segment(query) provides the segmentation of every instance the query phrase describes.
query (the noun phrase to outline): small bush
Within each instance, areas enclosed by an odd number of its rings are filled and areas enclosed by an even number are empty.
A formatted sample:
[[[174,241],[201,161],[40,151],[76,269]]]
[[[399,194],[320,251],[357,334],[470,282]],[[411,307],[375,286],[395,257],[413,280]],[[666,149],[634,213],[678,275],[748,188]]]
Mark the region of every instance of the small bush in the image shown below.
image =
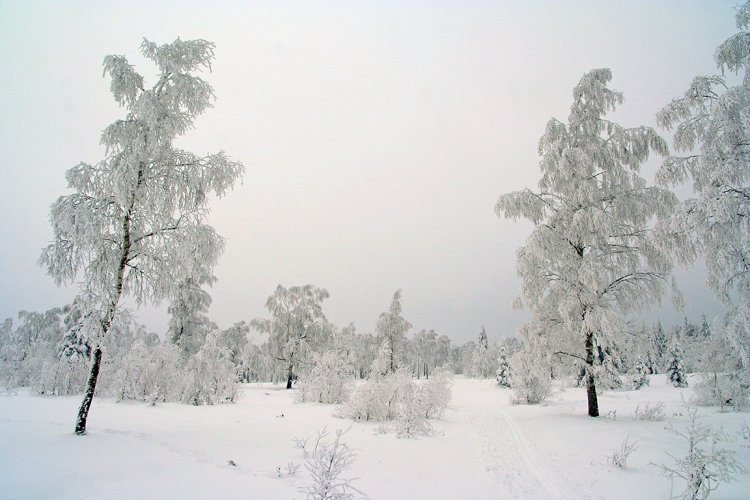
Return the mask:
[[[155,345],[149,345],[142,339],[137,339],[129,351],[121,357],[113,361],[111,370],[103,380],[103,389],[105,393],[120,400],[130,400],[145,401],[154,404],[158,402],[173,401],[179,398],[179,373],[177,369],[179,362],[179,352],[177,346],[167,343],[159,343]]]
[[[544,401],[551,393],[551,380],[549,364],[545,362],[546,360],[535,353],[525,350],[521,350],[512,357],[511,364],[512,373],[514,374],[511,382],[514,393],[511,402],[515,404],[538,404]]]
[[[313,360],[314,366],[310,373],[300,377],[298,384],[298,399],[302,402],[317,402],[329,404],[336,404],[345,402],[350,395],[353,383],[353,372],[348,359],[339,351],[329,351],[321,355],[315,356]]]
[[[307,500],[349,500],[355,498],[355,494],[365,495],[351,485],[353,478],[346,478],[342,476],[355,460],[356,454],[340,439],[347,431],[337,430],[334,440],[330,442],[326,440],[329,433],[325,429],[319,431],[316,443],[305,466],[312,478],[312,483],[300,491],[306,494]]]
[[[394,429],[398,437],[403,438],[412,438],[429,435],[432,431],[432,427],[426,416],[427,412],[426,392],[421,390],[414,383],[402,385],[397,392],[395,406],[395,416]]]
[[[423,396],[423,407],[425,418],[438,418],[443,415],[451,399],[453,378],[452,374],[447,371],[441,371],[433,374],[419,389]]]
[[[633,366],[629,375],[631,388],[634,390],[638,390],[645,386],[649,385],[650,381],[648,376],[649,370],[645,363],[639,358]]]
[[[747,422],[743,422],[740,429],[739,434],[740,437],[743,441],[743,447],[750,447],[750,426],[748,426]]]
[[[622,443],[618,450],[614,450],[612,455],[608,457],[608,463],[619,468],[623,469],[627,468],[627,462],[630,456],[636,448],[635,443],[629,443],[629,436],[627,436]]]
[[[203,347],[193,356],[188,360],[185,379],[182,389],[182,402],[194,405],[211,404],[234,402],[237,396],[236,372],[235,367],[231,361],[229,350],[218,345],[216,335],[212,333],[207,336]]]
[[[52,360],[45,362],[38,380],[33,385],[34,389],[40,394],[63,395],[79,394],[83,392],[86,382],[89,370],[88,365],[88,360],[80,356],[68,356],[62,353],[58,359]]]
[[[340,411],[339,415],[357,420],[393,422],[379,427],[379,432],[394,432],[400,437],[414,437],[428,435],[433,431],[429,419],[436,418],[444,414],[451,397],[452,375],[447,372],[437,372],[429,379],[420,385],[414,382],[410,374],[403,370],[398,370],[394,373],[383,375],[377,370],[372,370],[369,378],[356,389],[350,400]]]
[[[696,404],[703,406],[718,406],[724,409],[728,407],[733,407],[737,412],[747,406],[749,397],[748,392],[747,382],[743,380],[743,375],[738,371],[725,373],[710,372],[703,374],[701,381],[695,387],[695,392]]]
[[[374,421],[380,421],[391,420],[394,415],[394,406],[398,383],[395,379],[395,375],[380,377],[373,377],[367,380],[358,386],[340,413],[344,416],[355,420]]]
[[[635,411],[635,419],[639,420],[652,421],[660,421],[664,419],[664,402],[659,402],[652,406],[648,403],[642,408],[638,405]]]
[[[687,442],[687,454],[683,457],[679,458],[667,453],[675,461],[671,467],[661,464],[656,465],[661,469],[663,475],[672,479],[678,478],[685,481],[685,489],[680,493],[679,498],[688,498],[692,500],[708,498],[710,492],[716,490],[722,482],[726,482],[734,480],[737,474],[746,473],[746,468],[734,458],[734,451],[720,447],[719,443],[726,440],[726,435],[721,429],[717,429],[698,421],[697,408],[688,405],[687,411],[689,419],[689,425],[684,429],[676,429],[670,425],[669,429]]]

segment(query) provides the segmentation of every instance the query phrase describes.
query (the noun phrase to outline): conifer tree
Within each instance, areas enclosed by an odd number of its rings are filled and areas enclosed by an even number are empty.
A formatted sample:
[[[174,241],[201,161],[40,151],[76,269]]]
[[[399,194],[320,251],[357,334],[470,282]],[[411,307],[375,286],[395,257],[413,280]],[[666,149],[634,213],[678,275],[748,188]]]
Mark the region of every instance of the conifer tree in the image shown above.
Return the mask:
[[[668,338],[660,321],[657,322],[653,330],[652,342],[655,360],[653,373],[659,373],[660,368],[664,366],[668,345]]]
[[[598,353],[597,380],[599,383],[599,389],[604,390],[609,390],[621,388],[622,384],[617,366],[619,360],[611,353],[609,349],[604,349],[598,348]]]
[[[674,387],[681,388],[687,387],[688,385],[687,375],[685,371],[682,349],[677,339],[673,338],[668,350],[667,359],[667,363],[665,371],[667,379]]]
[[[510,388],[511,386],[511,376],[510,363],[506,346],[502,346],[500,349],[498,361],[498,366],[496,376],[497,381],[499,385],[503,387]]]
[[[639,357],[636,362],[632,367],[630,375],[631,385],[634,390],[638,390],[644,386],[650,383],[648,376],[649,370],[644,361]]]

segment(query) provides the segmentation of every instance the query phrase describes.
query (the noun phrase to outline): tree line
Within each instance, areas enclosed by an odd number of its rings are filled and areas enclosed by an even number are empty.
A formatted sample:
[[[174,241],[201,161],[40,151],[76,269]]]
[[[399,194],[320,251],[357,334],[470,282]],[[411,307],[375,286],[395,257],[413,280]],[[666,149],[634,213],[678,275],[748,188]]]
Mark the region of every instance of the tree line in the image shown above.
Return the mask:
[[[329,292],[316,286],[280,287],[266,301],[268,316],[220,330],[206,316],[211,297],[203,288],[216,280],[212,272],[225,243],[206,221],[211,196],[224,196],[243,175],[244,166],[223,152],[200,156],[176,147],[174,141],[194,126],[196,118],[212,105],[214,90],[199,74],[210,69],[215,45],[207,40],[176,41],[161,46],[144,39],[140,52],[158,67],[156,79],[150,87],[123,55],[104,58],[104,71],[110,78],[113,97],[127,113],[104,129],[100,139],[107,152],[96,164],[79,163],[65,173],[71,193],[56,199],[51,208],[52,239],[38,261],[57,284],[77,283],[80,289],[74,304],[44,313],[21,313],[19,327],[3,324],[3,370],[14,373],[19,363],[27,368],[7,376],[17,384],[30,383],[33,376],[59,394],[83,385],[84,397],[77,416],[75,433],[85,434],[87,416],[101,373],[110,373],[105,393],[152,395],[154,400],[178,398],[196,404],[232,399],[236,380],[284,380],[289,388],[318,352],[343,349],[360,379],[372,375],[373,354],[384,352],[388,374],[408,365],[413,375],[429,377],[437,366],[450,364],[456,369],[491,375],[507,352],[490,355],[486,335],[481,335],[472,350],[450,348],[450,341],[432,331],[420,332],[407,342],[405,334],[412,326],[402,315],[399,290],[377,322],[375,334],[357,334],[353,326],[338,330],[326,321],[321,304]],[[750,56],[750,1],[737,9],[738,32],[718,47],[715,57],[721,75],[696,77],[685,92],[656,114],[659,126],[674,133],[674,154],[656,130],[645,126],[625,128],[607,117],[625,101],[622,94],[608,87],[613,72],[603,67],[586,73],[575,88],[568,122],[550,119],[539,142],[541,176],[537,190],[528,189],[500,196],[495,209],[500,218],[528,219],[535,225],[516,261],[523,288],[514,306],[530,308],[533,318],[518,332],[521,344],[509,365],[520,401],[535,402],[553,375],[555,363],[578,372],[587,394],[589,416],[599,416],[597,393],[617,369],[628,317],[658,302],[671,287],[676,304],[681,301],[670,274],[674,263],[690,263],[705,255],[709,286],[730,310],[713,333],[730,347],[727,369],[745,392],[750,386],[748,360],[750,349]],[[169,301],[171,318],[166,341],[160,341],[137,326],[121,302],[128,295],[139,304]],[[652,153],[664,157],[655,186],[643,179],[640,170]],[[695,197],[680,203],[670,188],[690,180]],[[179,377],[180,384],[144,381],[176,377],[168,372],[177,366],[189,368],[190,377]],[[250,327],[269,336],[263,346],[246,341]],[[732,87],[724,72],[740,74],[742,82]],[[207,393],[202,382],[217,381]],[[235,381],[220,390],[218,380]]]

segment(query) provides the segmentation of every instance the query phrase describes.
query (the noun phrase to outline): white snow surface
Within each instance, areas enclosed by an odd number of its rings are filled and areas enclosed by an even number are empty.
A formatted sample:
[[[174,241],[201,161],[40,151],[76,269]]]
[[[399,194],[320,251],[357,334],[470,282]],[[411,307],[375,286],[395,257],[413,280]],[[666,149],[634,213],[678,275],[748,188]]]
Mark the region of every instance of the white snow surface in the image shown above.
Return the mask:
[[[374,499],[455,499],[554,498],[661,499],[670,497],[670,483],[652,463],[673,464],[666,452],[683,457],[687,444],[666,429],[668,423],[681,428],[688,419],[681,399],[692,395],[692,388],[678,389],[666,385],[664,375],[651,376],[651,384],[638,391],[611,391],[599,396],[602,414],[616,410],[616,419],[587,417],[584,389],[559,388],[549,403],[539,406],[510,405],[511,390],[501,388],[492,380],[455,379],[451,405],[443,418],[433,422],[436,434],[422,439],[399,439],[393,434],[376,434],[379,424],[352,422],[334,417],[335,406],[294,402],[291,391],[268,384],[246,384],[237,404],[196,407],[171,403],[154,406],[95,397],[85,437],[74,436],[73,425],[80,397],[39,396],[23,390],[0,396],[0,498],[201,498],[304,499],[300,489],[311,482],[304,465],[294,475],[277,477],[276,468],[303,461],[301,450],[293,447],[293,437],[314,437],[325,425],[329,432],[352,426],[342,440],[358,454],[347,477],[359,478],[352,484]],[[739,434],[742,423],[750,423],[750,414],[743,412],[721,412],[716,408],[701,408],[702,421],[722,426],[731,440],[724,445],[737,452],[736,458],[750,469],[750,443]],[[722,484],[711,498],[748,498],[750,475],[743,475],[734,482]],[[624,470],[609,465],[606,460],[627,436],[638,445]],[[635,420],[635,406],[664,401],[666,418],[660,422]],[[675,484],[675,495],[683,485]]]

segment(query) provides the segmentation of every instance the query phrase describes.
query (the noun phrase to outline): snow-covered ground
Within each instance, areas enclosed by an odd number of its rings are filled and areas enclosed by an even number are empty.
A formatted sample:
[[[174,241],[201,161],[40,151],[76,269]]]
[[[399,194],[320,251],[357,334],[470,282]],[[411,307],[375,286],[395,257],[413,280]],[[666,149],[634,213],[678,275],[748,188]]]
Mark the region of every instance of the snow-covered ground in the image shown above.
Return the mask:
[[[602,414],[616,410],[616,415],[594,419],[585,416],[585,394],[582,389],[562,389],[545,406],[516,406],[509,403],[511,391],[499,388],[493,381],[455,378],[452,403],[443,419],[434,422],[435,435],[417,440],[399,439],[394,435],[376,433],[379,424],[355,423],[333,417],[335,406],[293,403],[291,392],[277,386],[248,384],[242,388],[243,396],[237,404],[196,407],[177,404],[150,405],[95,398],[85,438],[73,435],[73,422],[80,397],[41,397],[22,391],[0,397],[0,498],[226,498],[279,499],[305,498],[299,490],[311,481],[303,466],[292,476],[283,472],[289,462],[302,463],[301,449],[294,449],[292,438],[314,436],[325,425],[329,431],[352,426],[343,439],[358,454],[348,476],[360,478],[353,484],[374,499],[579,498],[665,499],[670,497],[670,483],[652,463],[673,464],[666,452],[683,457],[687,443],[665,428],[669,424],[682,428],[688,419],[681,398],[689,399],[692,390],[666,387],[663,376],[652,376],[651,386],[638,391],[605,392],[600,398]],[[700,408],[703,421],[724,427],[737,459],[750,469],[750,442],[739,435],[742,425],[750,422],[750,413],[719,412],[717,408]],[[743,475],[735,482],[722,484],[711,498],[748,498],[750,475]],[[607,459],[627,436],[638,444],[625,470],[608,465]],[[633,415],[638,404],[665,402],[665,419],[660,422],[636,420]],[[675,484],[675,494],[683,485]]]

